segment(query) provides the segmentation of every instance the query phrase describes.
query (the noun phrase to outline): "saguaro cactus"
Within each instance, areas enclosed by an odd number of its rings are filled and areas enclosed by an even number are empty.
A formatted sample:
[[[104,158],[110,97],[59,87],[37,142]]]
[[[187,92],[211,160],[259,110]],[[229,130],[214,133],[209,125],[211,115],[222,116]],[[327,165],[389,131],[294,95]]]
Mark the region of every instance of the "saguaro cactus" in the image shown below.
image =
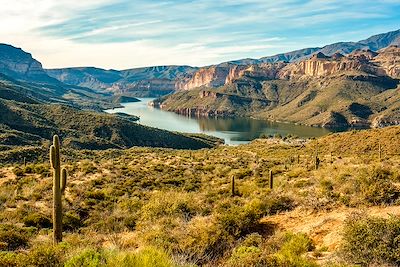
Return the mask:
[[[318,170],[320,162],[320,160],[318,156],[318,145],[316,145],[315,154],[315,170]]]
[[[273,172],[271,169],[269,172],[269,186],[272,191],[273,187],[273,183],[274,185],[273,180]]]
[[[62,241],[62,195],[65,190],[67,179],[67,171],[63,168],[61,171],[60,152],[60,146],[59,137],[56,135],[54,135],[53,140],[53,144],[50,148],[50,162],[53,169],[53,240],[55,244]]]

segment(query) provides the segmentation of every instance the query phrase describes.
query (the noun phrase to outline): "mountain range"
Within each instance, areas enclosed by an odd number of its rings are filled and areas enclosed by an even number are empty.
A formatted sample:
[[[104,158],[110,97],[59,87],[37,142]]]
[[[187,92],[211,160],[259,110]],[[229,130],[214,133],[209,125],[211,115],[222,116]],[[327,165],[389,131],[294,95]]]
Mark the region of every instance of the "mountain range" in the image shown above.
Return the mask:
[[[223,79],[233,66],[242,65],[250,65],[275,62],[293,62],[308,58],[314,54],[320,52],[326,55],[332,55],[337,52],[346,55],[355,51],[368,49],[374,51],[393,45],[400,44],[400,30],[396,30],[391,32],[375,35],[367,39],[356,42],[341,42],[328,45],[323,47],[307,48],[291,52],[265,57],[258,59],[245,59],[237,60],[200,68],[187,66],[162,66],[132,69],[119,71],[115,70],[106,70],[97,68],[89,67],[50,69],[45,70],[48,75],[64,83],[71,85],[88,87],[96,90],[101,89],[107,91],[141,97],[146,96],[155,97],[171,93],[182,89],[193,88],[204,85],[214,87],[223,85],[226,80]]]

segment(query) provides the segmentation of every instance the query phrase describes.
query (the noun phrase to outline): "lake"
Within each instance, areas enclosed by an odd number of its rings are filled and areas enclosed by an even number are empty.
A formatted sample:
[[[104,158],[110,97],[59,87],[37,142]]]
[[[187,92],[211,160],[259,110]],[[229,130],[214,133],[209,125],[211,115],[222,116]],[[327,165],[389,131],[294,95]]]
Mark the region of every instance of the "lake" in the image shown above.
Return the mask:
[[[295,135],[301,137],[316,137],[328,134],[330,131],[326,129],[283,123],[272,122],[247,118],[200,118],[184,116],[147,106],[148,102],[154,100],[154,98],[139,98],[142,102],[127,103],[121,104],[125,107],[105,111],[109,113],[123,112],[124,113],[138,116],[140,119],[137,123],[143,125],[171,131],[175,131],[187,133],[203,133],[224,139],[226,144],[234,145],[247,143],[263,134],[270,135],[280,134],[281,136],[285,136],[289,134]]]

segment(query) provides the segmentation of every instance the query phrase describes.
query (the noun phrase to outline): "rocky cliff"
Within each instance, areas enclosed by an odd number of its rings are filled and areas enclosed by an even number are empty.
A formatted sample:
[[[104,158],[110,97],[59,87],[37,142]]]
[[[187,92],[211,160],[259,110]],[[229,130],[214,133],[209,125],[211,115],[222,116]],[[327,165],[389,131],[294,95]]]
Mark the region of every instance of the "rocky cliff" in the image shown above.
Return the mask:
[[[400,60],[400,47],[392,46],[377,52],[370,50],[358,50],[346,55],[339,53],[328,56],[322,53],[317,53],[309,59],[291,63],[266,63],[243,66],[227,65],[220,67],[202,68],[181,84],[182,90],[157,102],[158,106],[162,109],[192,116],[251,116],[265,119],[285,121],[330,127],[344,127],[349,126],[366,127],[370,125],[391,125],[399,123],[400,113],[398,106],[398,92]]]
[[[31,54],[24,51],[20,48],[15,47],[7,44],[0,44],[0,73],[2,73],[16,79],[27,80],[33,80],[37,82],[47,82],[58,83],[58,81],[48,76],[42,67],[42,65],[40,62],[33,58]]]

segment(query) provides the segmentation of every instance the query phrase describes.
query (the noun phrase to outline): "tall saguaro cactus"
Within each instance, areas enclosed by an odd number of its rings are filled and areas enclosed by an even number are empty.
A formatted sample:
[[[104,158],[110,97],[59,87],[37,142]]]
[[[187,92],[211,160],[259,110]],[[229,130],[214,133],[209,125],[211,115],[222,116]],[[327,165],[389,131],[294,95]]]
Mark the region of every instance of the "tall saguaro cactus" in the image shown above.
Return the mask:
[[[53,144],[50,148],[50,162],[53,169],[53,240],[55,244],[56,244],[62,241],[62,195],[65,190],[67,179],[67,171],[63,168],[61,171],[60,152],[60,146],[59,137],[56,135],[54,135],[53,140]]]

